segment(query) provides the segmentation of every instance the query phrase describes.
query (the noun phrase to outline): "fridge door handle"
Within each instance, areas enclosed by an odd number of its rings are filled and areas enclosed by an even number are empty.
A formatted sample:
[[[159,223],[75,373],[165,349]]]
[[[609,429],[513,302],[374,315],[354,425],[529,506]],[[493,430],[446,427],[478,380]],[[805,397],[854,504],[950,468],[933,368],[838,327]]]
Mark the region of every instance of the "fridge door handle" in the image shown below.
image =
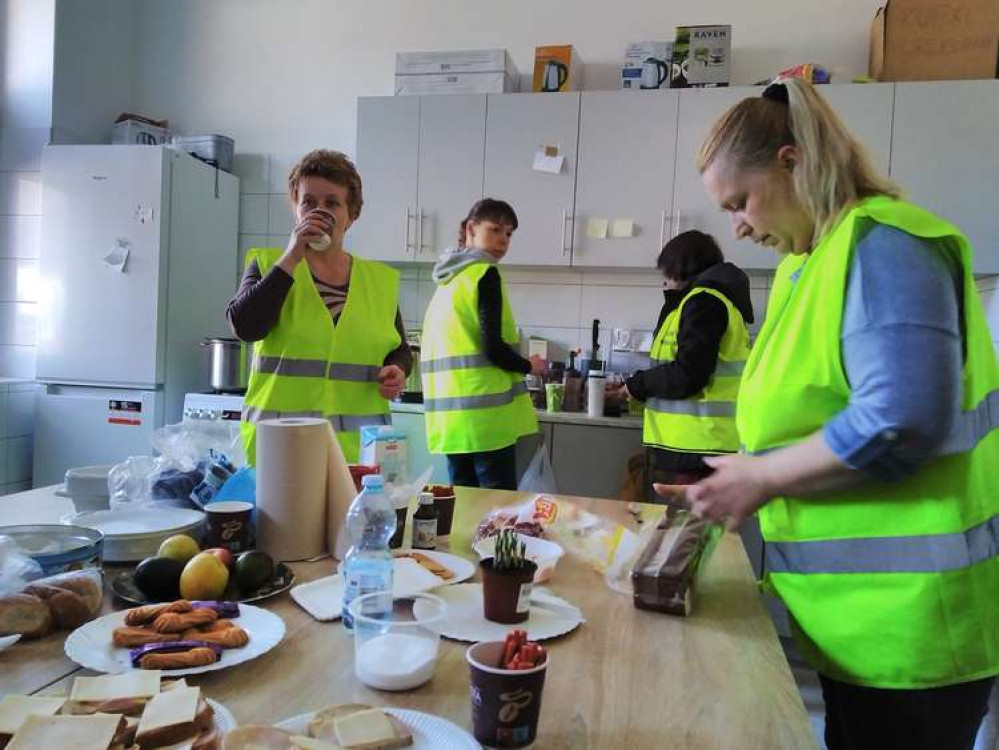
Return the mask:
[[[405,249],[405,254],[409,256],[411,249],[415,257],[415,244],[411,241],[410,222],[416,223],[416,216],[409,205],[406,206],[406,226]]]

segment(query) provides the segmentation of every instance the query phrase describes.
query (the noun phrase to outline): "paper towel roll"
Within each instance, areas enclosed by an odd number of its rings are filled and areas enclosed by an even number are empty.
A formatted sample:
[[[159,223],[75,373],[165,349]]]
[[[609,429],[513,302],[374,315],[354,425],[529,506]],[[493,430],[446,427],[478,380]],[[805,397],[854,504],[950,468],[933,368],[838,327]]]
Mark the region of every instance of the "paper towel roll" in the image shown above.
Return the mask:
[[[316,418],[282,418],[257,423],[257,546],[277,560],[286,561],[305,559],[322,555],[343,544],[343,519],[355,492],[341,449],[328,420]]]

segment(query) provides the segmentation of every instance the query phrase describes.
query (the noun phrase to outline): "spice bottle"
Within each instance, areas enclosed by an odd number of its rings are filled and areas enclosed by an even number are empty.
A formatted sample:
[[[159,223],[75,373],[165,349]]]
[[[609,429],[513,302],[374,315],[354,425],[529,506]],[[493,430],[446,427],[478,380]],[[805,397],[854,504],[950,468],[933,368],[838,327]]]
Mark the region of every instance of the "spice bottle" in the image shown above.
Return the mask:
[[[438,513],[434,501],[433,493],[425,492],[419,494],[419,505],[413,516],[412,548],[432,550],[436,548],[436,542],[438,518]]]

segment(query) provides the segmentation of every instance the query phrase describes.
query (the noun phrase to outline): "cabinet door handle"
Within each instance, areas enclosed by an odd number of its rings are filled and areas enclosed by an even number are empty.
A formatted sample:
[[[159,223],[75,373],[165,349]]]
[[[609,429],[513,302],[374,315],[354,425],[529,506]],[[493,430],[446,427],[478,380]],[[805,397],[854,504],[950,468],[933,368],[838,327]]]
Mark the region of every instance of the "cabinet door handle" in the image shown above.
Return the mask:
[[[406,215],[406,227],[405,250],[405,254],[409,254],[412,247],[415,256],[415,249],[414,244],[410,240],[411,235],[410,230],[410,223],[412,220],[415,224],[415,215],[409,206],[407,204]]]
[[[681,223],[682,217],[681,211],[681,207],[678,202],[677,206],[675,216],[672,223],[671,238],[675,238],[680,232]]]
[[[569,222],[573,220],[573,215],[569,213],[566,209],[562,209],[562,216],[561,232],[560,245],[560,253],[563,258],[568,254],[569,250],[566,245],[566,227]]]
[[[418,229],[418,235],[417,253],[422,254],[426,246],[423,239],[424,229],[424,221],[426,216],[421,207],[418,207],[417,211]]]
[[[669,220],[671,223],[671,217],[668,218],[667,213],[667,208],[664,206],[661,213],[661,228],[659,248],[660,251],[665,244],[666,225]]]

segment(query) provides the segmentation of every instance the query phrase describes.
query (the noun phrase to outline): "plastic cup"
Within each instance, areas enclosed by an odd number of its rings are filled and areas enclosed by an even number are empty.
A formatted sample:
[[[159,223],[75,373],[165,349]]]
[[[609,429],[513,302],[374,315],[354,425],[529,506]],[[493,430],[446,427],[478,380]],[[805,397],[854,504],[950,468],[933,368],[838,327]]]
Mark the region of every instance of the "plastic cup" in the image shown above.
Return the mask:
[[[355,657],[355,673],[359,680],[369,687],[382,690],[397,691],[413,689],[432,679],[438,655],[440,636],[438,626],[446,613],[447,605],[439,597],[422,593],[393,599],[391,608],[386,607],[386,591],[360,596],[352,602],[349,609],[354,621]]]
[[[546,408],[548,412],[560,412],[563,408],[564,396],[565,388],[563,383],[546,383],[545,387],[546,393]]]
[[[474,738],[488,748],[526,748],[535,741],[546,671],[550,657],[542,664],[530,670],[510,670],[499,668],[504,646],[502,641],[479,642],[467,649],[466,656],[470,669],[471,684],[470,692]]]

